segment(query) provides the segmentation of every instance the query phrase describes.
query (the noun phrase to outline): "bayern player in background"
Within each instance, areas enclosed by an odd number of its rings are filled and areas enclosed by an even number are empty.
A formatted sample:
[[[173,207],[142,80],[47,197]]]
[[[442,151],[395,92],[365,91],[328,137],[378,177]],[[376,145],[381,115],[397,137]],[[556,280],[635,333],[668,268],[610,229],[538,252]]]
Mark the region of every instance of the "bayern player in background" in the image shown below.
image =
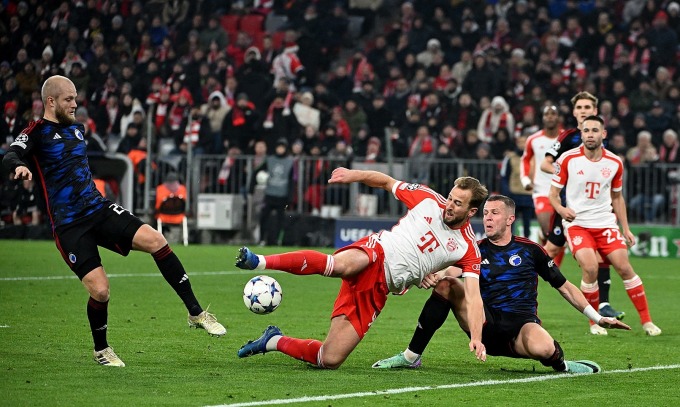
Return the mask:
[[[464,288],[468,321],[471,337],[469,348],[479,360],[486,360],[486,352],[482,340],[483,305],[479,289],[480,255],[469,219],[474,215],[488,194],[487,189],[473,177],[462,177],[455,180],[454,186],[446,198],[425,186],[398,181],[380,172],[352,170],[340,167],[334,170],[329,183],[348,184],[356,182],[388,191],[407,206],[408,211],[390,231],[380,231],[336,251],[333,255],[307,250],[267,256],[256,255],[246,247],[240,249],[236,264],[238,268],[254,270],[273,269],[299,275],[317,274],[342,279],[340,291],[335,302],[330,328],[325,340],[301,339],[284,336],[278,327],[269,326],[260,338],[249,342],[237,352],[241,358],[275,350],[323,368],[334,369],[339,367],[360,342],[383,308],[389,293],[402,294],[411,287],[420,285],[427,275],[456,264],[466,278]]]
[[[597,279],[598,267],[597,253],[611,263],[622,278],[627,293],[639,314],[643,329],[647,335],[654,336],[660,335],[661,331],[652,321],[642,280],[634,271],[628,258],[628,245],[635,245],[635,237],[629,229],[625,201],[622,193],[624,168],[620,158],[603,147],[603,139],[607,136],[602,118],[592,115],[585,118],[581,126],[582,145],[564,153],[557,161],[550,191],[550,201],[562,218],[565,232],[570,249],[582,270],[581,290],[595,310],[599,306],[599,292]],[[566,189],[566,207],[562,205],[560,195],[563,188]],[[623,236],[616,221],[621,223]]]
[[[554,172],[553,163],[566,151],[582,144],[580,128],[584,119],[591,115],[596,115],[598,100],[594,95],[584,91],[576,94],[571,100],[573,106],[572,114],[577,123],[577,128],[562,131],[553,146],[546,151],[540,169],[551,176]],[[564,248],[566,243],[560,214],[553,213],[546,242],[544,247],[550,256],[554,259],[559,267],[564,254]],[[609,303],[609,295],[611,283],[609,265],[603,260],[599,266],[597,277],[600,290],[600,305],[599,312],[604,316],[622,319],[626,313],[615,310]],[[606,335],[607,331],[596,325],[591,325],[591,334]]]
[[[548,149],[552,147],[562,130],[559,121],[559,115],[557,107],[553,105],[543,107],[543,128],[528,137],[524,152],[521,158],[520,175],[521,183],[526,190],[531,190],[534,203],[534,209],[541,231],[541,243],[544,244],[550,230],[551,219],[554,213],[554,209],[551,204],[548,197],[552,175],[540,170],[540,166]]]

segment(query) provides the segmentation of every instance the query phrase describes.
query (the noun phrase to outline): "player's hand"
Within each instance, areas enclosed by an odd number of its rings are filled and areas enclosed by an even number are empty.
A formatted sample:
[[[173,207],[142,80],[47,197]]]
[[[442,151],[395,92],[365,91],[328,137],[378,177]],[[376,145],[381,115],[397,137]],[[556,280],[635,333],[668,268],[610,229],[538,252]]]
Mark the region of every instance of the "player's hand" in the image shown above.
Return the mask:
[[[602,317],[599,322],[598,325],[604,328],[618,329],[627,330],[631,330],[630,326],[614,318],[608,317]]]
[[[15,169],[14,178],[14,179],[23,180],[32,180],[32,174],[30,170],[27,167],[23,166],[19,166]]]
[[[438,273],[431,273],[427,275],[426,275],[422,281],[418,284],[418,287],[422,289],[429,289],[435,287],[439,281],[440,281],[441,277]]]
[[[470,351],[475,353],[475,357],[479,360],[482,361],[486,361],[486,350],[485,346],[481,341],[471,340],[469,344],[469,347]]]
[[[564,208],[562,211],[561,215],[563,219],[569,222],[573,222],[576,218],[576,214],[574,210],[570,208]]]
[[[625,230],[627,231],[624,231],[624,236],[626,243],[629,247],[631,247],[635,245],[636,241],[634,234],[629,230]]]
[[[353,182],[350,176],[351,170],[343,167],[339,167],[334,169],[328,182],[330,184],[334,183],[338,183],[345,184]]]

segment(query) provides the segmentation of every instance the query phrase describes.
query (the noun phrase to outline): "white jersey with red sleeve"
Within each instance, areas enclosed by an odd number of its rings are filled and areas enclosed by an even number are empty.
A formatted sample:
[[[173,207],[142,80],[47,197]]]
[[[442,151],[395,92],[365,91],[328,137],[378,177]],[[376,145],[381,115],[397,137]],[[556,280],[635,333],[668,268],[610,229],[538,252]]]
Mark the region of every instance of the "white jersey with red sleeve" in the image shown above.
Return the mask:
[[[520,178],[528,177],[532,182],[534,186],[532,194],[532,198],[541,197],[548,197],[552,175],[544,172],[540,170],[540,166],[545,156],[546,151],[555,143],[557,137],[552,138],[545,135],[544,130],[540,130],[527,138],[525,149],[521,158],[520,173]],[[531,179],[530,174],[532,163],[534,168],[533,179]]]
[[[425,186],[397,181],[394,186],[392,192],[397,199],[405,203],[409,210],[390,231],[383,230],[375,235],[385,254],[385,273],[389,290],[394,293],[399,293],[413,285],[419,284],[426,275],[453,265],[460,267],[466,277],[479,277],[481,258],[475,235],[469,222],[457,229],[452,229],[443,222],[443,214],[446,204],[446,198]]]
[[[566,152],[558,159],[552,185],[558,188],[566,188],[566,196],[567,206],[576,212],[576,217],[573,222],[562,221],[565,227],[576,225],[586,228],[598,228],[617,227],[616,217],[612,210],[611,191],[617,192],[622,190],[623,182],[623,164],[620,157],[602,147],[602,158],[597,161],[591,161],[584,154],[585,149],[583,145]]]

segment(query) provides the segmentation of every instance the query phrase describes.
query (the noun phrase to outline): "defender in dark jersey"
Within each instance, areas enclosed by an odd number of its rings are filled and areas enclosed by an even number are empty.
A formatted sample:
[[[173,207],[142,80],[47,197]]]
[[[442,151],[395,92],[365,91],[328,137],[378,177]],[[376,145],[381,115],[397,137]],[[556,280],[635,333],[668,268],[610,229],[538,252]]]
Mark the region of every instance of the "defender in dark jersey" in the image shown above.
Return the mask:
[[[588,92],[584,91],[576,94],[571,100],[573,107],[572,113],[577,122],[577,128],[565,130],[560,134],[552,147],[546,151],[544,159],[540,166],[541,170],[550,174],[554,173],[553,163],[565,152],[581,145],[581,125],[586,117],[597,114],[598,98]],[[550,230],[544,248],[559,266],[563,257],[566,240],[563,229],[561,216],[555,212],[552,217]],[[622,319],[626,313],[615,310],[609,303],[609,294],[611,282],[609,265],[601,262],[598,272],[598,285],[600,289],[600,307],[599,312],[604,316]],[[596,325],[591,325],[591,334],[606,335],[606,330]]]
[[[87,306],[87,313],[94,342],[94,358],[100,364],[110,366],[126,366],[109,345],[106,337],[108,316],[109,284],[98,250],[98,245],[125,256],[133,249],[151,253],[161,273],[183,301],[189,312],[189,326],[206,329],[209,334],[219,336],[227,332],[213,315],[203,310],[196,299],[182,264],[170,248],[164,236],[119,205],[104,198],[96,189],[87,159],[83,125],[75,122],[76,92],[74,84],[64,76],[52,76],[46,80],[42,88],[42,99],[45,109],[43,118],[32,123],[14,140],[3,159],[3,165],[18,179],[36,179],[44,196],[57,247],[66,263],[80,279],[90,294]]]
[[[565,361],[561,347],[542,326],[537,314],[537,279],[538,275],[552,285],[575,308],[603,327],[630,329],[627,325],[613,318],[603,317],[590,306],[580,290],[563,276],[553,261],[541,247],[530,240],[512,235],[511,226],[515,219],[515,202],[503,195],[492,195],[483,206],[483,221],[487,237],[479,243],[482,260],[481,264],[480,287],[485,309],[485,324],[482,334],[482,340],[489,355],[533,359],[560,372],[587,373],[598,373],[601,369],[596,363],[589,361]],[[451,267],[438,273],[431,274],[422,284],[423,288],[436,287],[422,310],[416,330],[407,349],[398,355],[376,362],[373,368],[414,368],[420,366],[422,354],[435,332],[444,323],[451,308],[462,329],[467,333],[467,316],[465,299],[458,271]]]

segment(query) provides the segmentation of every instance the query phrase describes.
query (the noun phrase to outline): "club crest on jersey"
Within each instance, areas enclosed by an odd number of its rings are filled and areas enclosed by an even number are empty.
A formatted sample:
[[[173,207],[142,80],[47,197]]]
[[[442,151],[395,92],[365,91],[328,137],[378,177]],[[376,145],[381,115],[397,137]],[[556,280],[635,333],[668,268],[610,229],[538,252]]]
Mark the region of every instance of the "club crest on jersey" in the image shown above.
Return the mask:
[[[449,238],[447,242],[446,246],[448,250],[453,252],[453,251],[457,250],[458,246],[458,244],[454,238]]]
[[[515,254],[516,255],[512,255],[509,259],[509,264],[513,266],[518,266],[522,263],[522,259],[521,258],[519,255]]]
[[[554,166],[555,171],[554,172],[555,175],[559,175],[561,171],[561,165],[559,163],[555,163]]]
[[[601,168],[601,173],[603,177],[608,178],[611,174],[611,169],[607,168],[603,168],[602,170]]]
[[[77,260],[76,255],[74,253],[70,252],[68,255],[68,257],[69,261],[73,264],[75,264]]]
[[[556,226],[553,230],[553,234],[558,235],[558,236],[562,234],[562,230],[561,229],[559,226]]]
[[[80,131],[79,129],[75,129],[75,134],[76,138],[78,138],[80,140],[84,140],[84,136],[83,135]]]
[[[576,236],[572,239],[572,243],[576,246],[580,245],[583,242],[583,238],[580,236]]]

